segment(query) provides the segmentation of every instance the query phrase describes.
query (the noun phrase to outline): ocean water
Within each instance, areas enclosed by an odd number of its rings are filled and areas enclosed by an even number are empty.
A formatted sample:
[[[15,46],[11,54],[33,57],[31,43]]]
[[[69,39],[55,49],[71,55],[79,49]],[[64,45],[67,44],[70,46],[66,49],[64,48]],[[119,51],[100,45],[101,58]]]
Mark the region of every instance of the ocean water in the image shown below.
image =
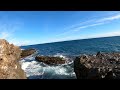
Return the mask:
[[[25,49],[34,48],[38,51],[36,53],[21,60],[20,59],[21,66],[22,64],[22,68],[26,73],[27,77],[30,79],[76,79],[76,74],[75,76],[73,62],[76,56],[78,56],[82,54],[95,54],[99,51],[104,52],[120,52],[120,36],[115,36],[117,37],[113,37],[97,38],[90,39],[76,40],[60,42],[51,43],[41,44],[25,46],[21,46],[21,49]],[[55,66],[50,66],[46,64],[41,62],[37,62],[35,59],[36,54],[37,55],[52,56],[57,56],[65,58],[68,62],[64,64]]]

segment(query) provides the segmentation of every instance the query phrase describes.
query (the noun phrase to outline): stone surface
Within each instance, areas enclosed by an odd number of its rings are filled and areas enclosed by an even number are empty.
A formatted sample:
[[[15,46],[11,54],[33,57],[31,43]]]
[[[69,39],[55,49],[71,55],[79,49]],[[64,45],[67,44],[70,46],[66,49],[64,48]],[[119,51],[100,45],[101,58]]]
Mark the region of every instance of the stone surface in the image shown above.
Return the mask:
[[[25,49],[27,50],[22,50],[21,57],[22,58],[24,58],[31,55],[35,53],[37,51],[34,49]]]
[[[116,52],[115,54],[115,52],[111,53],[103,53],[99,52],[95,55],[82,55],[78,57],[76,57],[76,59],[74,61],[74,70],[78,79],[119,79],[120,77],[120,53]]]
[[[6,40],[2,39],[0,39],[0,79],[26,79],[26,76],[24,72],[21,68],[21,65],[19,63],[21,51],[19,47],[12,45],[14,44],[9,44]]]
[[[66,62],[63,58],[57,57],[44,56],[36,56],[35,59],[40,62],[43,62],[47,64],[51,65],[55,64],[53,65],[58,64],[64,64]]]

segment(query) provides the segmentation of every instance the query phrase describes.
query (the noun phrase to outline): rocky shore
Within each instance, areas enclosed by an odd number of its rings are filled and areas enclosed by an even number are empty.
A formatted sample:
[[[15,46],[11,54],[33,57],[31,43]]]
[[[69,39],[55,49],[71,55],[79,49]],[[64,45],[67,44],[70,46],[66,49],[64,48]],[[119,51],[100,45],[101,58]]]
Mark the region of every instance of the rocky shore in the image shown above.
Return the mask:
[[[115,52],[107,53],[99,52],[94,55],[85,55],[87,54],[81,55],[75,58],[74,63],[74,71],[76,75],[77,79],[120,79],[120,52]],[[19,47],[12,44],[9,44],[6,40],[2,39],[0,39],[0,79],[27,79],[25,72],[21,69],[21,65],[19,64],[19,60],[35,53],[36,51],[35,49],[31,49],[21,50]],[[48,56],[41,56],[39,55],[35,57],[35,60],[42,62],[49,65],[54,65],[63,64],[67,61],[64,58]]]
[[[0,39],[0,79],[27,79],[26,76],[26,75],[22,69],[21,70],[21,65],[19,63],[21,52],[20,48],[16,46],[12,45],[14,44],[9,44],[6,40],[2,39]]]
[[[82,55],[78,57],[76,57],[76,59],[74,61],[74,70],[76,74],[77,79],[120,79],[120,53],[115,52],[111,53],[103,53],[99,52],[95,55]]]

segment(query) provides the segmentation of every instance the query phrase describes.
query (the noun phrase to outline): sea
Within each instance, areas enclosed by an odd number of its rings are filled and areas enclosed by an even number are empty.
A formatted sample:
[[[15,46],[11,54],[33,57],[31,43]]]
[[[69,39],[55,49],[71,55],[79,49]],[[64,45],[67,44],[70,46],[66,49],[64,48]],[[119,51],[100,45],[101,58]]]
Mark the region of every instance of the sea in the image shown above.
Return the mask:
[[[87,39],[75,40],[67,41],[57,42],[41,44],[32,45],[24,46],[19,47],[22,49],[26,49],[33,48],[37,50],[37,52],[32,55],[20,60],[20,61],[22,68],[25,72],[28,79],[76,79],[76,76],[74,70],[74,64],[75,57],[79,56],[83,54],[95,54],[100,51],[103,52],[120,52],[120,36],[116,36],[112,37],[108,37],[96,38]],[[39,62],[35,60],[35,56],[37,56],[38,55],[47,56],[62,57],[68,61],[67,63],[60,65],[54,65],[50,66],[42,62]]]

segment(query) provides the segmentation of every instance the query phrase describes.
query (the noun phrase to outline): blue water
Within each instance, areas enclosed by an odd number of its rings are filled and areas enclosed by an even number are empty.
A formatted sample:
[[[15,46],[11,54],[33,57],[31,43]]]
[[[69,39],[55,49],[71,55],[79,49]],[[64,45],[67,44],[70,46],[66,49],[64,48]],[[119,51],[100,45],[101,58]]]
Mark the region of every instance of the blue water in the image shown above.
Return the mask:
[[[77,40],[69,41],[59,42],[51,43],[41,44],[25,46],[21,46],[22,49],[34,48],[38,50],[38,53],[35,55],[50,55],[48,56],[61,55],[67,57],[65,58],[70,58],[78,56],[81,54],[95,54],[99,51],[106,52],[120,52],[120,36],[115,36],[117,37],[113,37],[97,38],[89,39]],[[73,76],[72,73],[74,73],[73,68],[73,63],[70,63],[72,64],[61,66],[62,67],[67,67],[67,70],[66,68],[62,68],[65,69],[62,74],[67,72],[66,71],[66,70],[71,71],[70,72],[64,75],[58,74],[54,74],[53,76],[54,71],[55,70],[59,67],[54,67],[54,69],[52,69],[48,70],[49,72],[48,74],[47,70],[48,65],[46,68],[44,72],[47,73],[48,76],[49,74],[48,78],[47,77],[43,78],[44,77],[38,79],[70,79],[72,78],[75,79],[75,73]],[[33,77],[30,79],[35,79],[34,75],[32,76],[27,75],[30,77]],[[69,68],[66,66],[70,66]],[[52,74],[49,73],[53,72]],[[36,76],[39,77],[39,75]],[[49,68],[51,68],[50,66]],[[41,75],[43,76],[43,74]],[[41,64],[40,65],[41,67]],[[70,75],[72,76],[69,76]]]
[[[33,45],[27,46],[23,46],[20,48],[26,49],[30,48],[34,48],[38,50],[39,50],[39,54],[44,55],[54,55],[58,53],[60,53],[66,55],[70,55],[75,56],[73,55],[88,54],[93,54],[99,51],[108,52],[115,51],[119,51],[120,49],[120,37],[108,37],[104,38],[100,38],[88,39],[79,40],[67,41],[61,42],[51,43],[43,44]]]

